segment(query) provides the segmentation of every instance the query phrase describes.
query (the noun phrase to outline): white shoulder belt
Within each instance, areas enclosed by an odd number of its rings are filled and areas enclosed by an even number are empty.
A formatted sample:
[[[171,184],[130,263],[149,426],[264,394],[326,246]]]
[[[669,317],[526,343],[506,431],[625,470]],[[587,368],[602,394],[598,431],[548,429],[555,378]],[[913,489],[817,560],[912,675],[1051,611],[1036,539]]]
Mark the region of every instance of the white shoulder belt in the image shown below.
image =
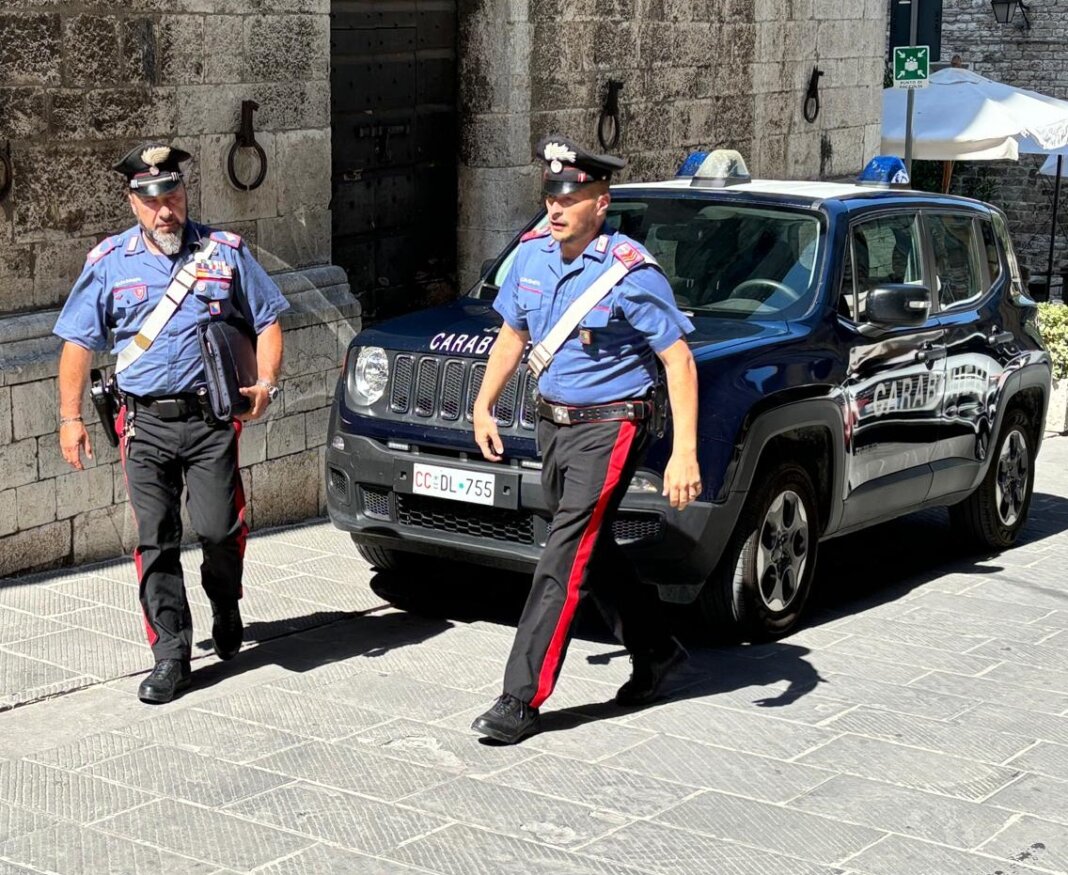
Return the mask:
[[[629,257],[625,260],[617,257],[611,267],[597,278],[568,308],[544,338],[532,348],[527,360],[527,366],[536,378],[550,365],[555,353],[598,302],[634,268],[645,265],[660,266],[651,256],[639,254],[633,247],[628,247],[638,258]]]
[[[168,287],[163,297],[146,319],[139,331],[118,353],[115,374],[120,373],[136,361],[144,352],[148,350],[182,303],[196,281],[195,263],[208,259],[214,251],[217,245],[216,241],[210,239],[207,244],[182,266]]]

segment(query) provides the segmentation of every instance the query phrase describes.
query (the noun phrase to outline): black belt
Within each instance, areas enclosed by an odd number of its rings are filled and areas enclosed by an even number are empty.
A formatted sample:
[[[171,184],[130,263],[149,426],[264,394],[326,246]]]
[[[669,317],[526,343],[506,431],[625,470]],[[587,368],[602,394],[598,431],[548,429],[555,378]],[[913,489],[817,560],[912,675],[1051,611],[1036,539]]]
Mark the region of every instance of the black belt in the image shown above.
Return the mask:
[[[132,412],[147,412],[162,420],[175,420],[193,417],[203,417],[203,406],[197,395],[188,393],[169,396],[141,397],[125,394],[125,403]]]
[[[640,399],[615,402],[600,405],[582,406],[571,406],[551,403],[540,398],[537,407],[538,416],[559,425],[568,425],[612,421],[638,421],[650,419],[653,413],[653,401]]]

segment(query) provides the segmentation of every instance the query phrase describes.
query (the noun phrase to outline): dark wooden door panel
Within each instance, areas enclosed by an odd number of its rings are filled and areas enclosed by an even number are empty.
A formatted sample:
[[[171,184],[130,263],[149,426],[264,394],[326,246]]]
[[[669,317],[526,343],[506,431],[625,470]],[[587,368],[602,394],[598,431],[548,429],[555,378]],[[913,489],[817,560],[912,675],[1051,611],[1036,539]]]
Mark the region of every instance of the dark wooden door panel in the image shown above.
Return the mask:
[[[371,319],[439,300],[445,289],[455,290],[456,160],[456,0],[334,0],[331,13],[332,159],[333,261],[346,269],[354,292],[361,297]]]

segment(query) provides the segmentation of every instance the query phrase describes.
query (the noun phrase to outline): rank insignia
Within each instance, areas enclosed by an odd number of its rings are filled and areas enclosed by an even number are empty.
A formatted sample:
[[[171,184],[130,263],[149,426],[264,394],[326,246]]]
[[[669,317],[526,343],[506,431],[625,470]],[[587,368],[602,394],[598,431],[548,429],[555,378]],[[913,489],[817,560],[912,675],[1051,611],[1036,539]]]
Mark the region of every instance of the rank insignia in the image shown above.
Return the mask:
[[[628,268],[628,270],[642,263],[645,259],[641,252],[628,243],[624,242],[616,246],[613,250],[613,255]]]
[[[608,247],[610,238],[606,235],[601,235],[598,239],[595,249],[599,253],[605,253]]]
[[[208,304],[209,313],[213,316],[217,316],[221,315],[222,309],[221,302],[217,301],[210,301]]]
[[[579,331],[579,339],[583,345],[591,345],[593,342],[593,338],[592,331],[587,328],[581,328]]]

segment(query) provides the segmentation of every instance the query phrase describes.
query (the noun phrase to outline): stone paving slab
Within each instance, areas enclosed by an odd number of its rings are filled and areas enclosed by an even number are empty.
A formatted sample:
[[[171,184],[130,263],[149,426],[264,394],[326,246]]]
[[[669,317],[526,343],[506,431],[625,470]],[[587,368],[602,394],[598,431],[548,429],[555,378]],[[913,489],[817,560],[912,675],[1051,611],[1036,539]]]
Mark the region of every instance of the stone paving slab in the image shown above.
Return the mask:
[[[656,821],[705,835],[746,845],[757,845],[786,855],[799,856],[814,862],[835,865],[868,847],[887,834],[883,831],[833,820],[781,806],[708,791],[657,815]]]
[[[0,855],[32,866],[34,871],[57,872],[83,872],[98,875],[114,875],[144,873],[164,873],[170,875],[209,875],[215,871],[215,866],[164,851],[92,829],[66,824],[61,824],[0,844]]]
[[[995,871],[1005,875],[1022,875],[1038,871],[1021,864],[1007,863],[995,857],[963,852],[933,844],[891,835],[851,860],[848,864],[869,875],[992,875]]]
[[[261,825],[217,811],[169,799],[161,799],[142,807],[103,821],[97,825],[99,829],[177,853],[194,851],[198,859],[243,872],[290,855],[314,844],[310,839]]]
[[[1013,816],[1010,812],[947,796],[846,775],[838,775],[805,794],[791,801],[790,807],[817,814],[845,823],[853,823],[906,836],[924,839],[965,850],[976,848],[1004,827]]]
[[[213,807],[220,806],[284,784],[287,778],[267,771],[224,762],[218,758],[201,756],[185,750],[155,745],[95,764],[87,769],[87,773],[115,783],[150,792],[156,795],[185,800]]]
[[[982,847],[982,851],[1005,859],[1055,871],[1068,871],[1068,826],[1053,823],[1026,816],[1011,824]]]
[[[944,754],[930,752],[880,740],[846,734],[835,739],[822,747],[799,758],[797,762],[913,788],[937,792],[963,799],[980,800],[1008,785],[1021,774],[1021,770],[1005,767],[991,766]]]
[[[386,854],[389,858],[420,867],[424,870],[445,875],[499,875],[503,872],[523,872],[532,875],[634,875],[656,871],[645,867],[631,868],[635,862],[633,858],[622,863],[596,859],[587,854],[572,853],[553,845],[504,835],[463,825],[455,825],[432,833]]]
[[[433,831],[447,824],[447,819],[431,814],[387,804],[338,790],[302,782],[298,782],[232,805],[228,811],[243,818],[373,854],[380,854]]]

